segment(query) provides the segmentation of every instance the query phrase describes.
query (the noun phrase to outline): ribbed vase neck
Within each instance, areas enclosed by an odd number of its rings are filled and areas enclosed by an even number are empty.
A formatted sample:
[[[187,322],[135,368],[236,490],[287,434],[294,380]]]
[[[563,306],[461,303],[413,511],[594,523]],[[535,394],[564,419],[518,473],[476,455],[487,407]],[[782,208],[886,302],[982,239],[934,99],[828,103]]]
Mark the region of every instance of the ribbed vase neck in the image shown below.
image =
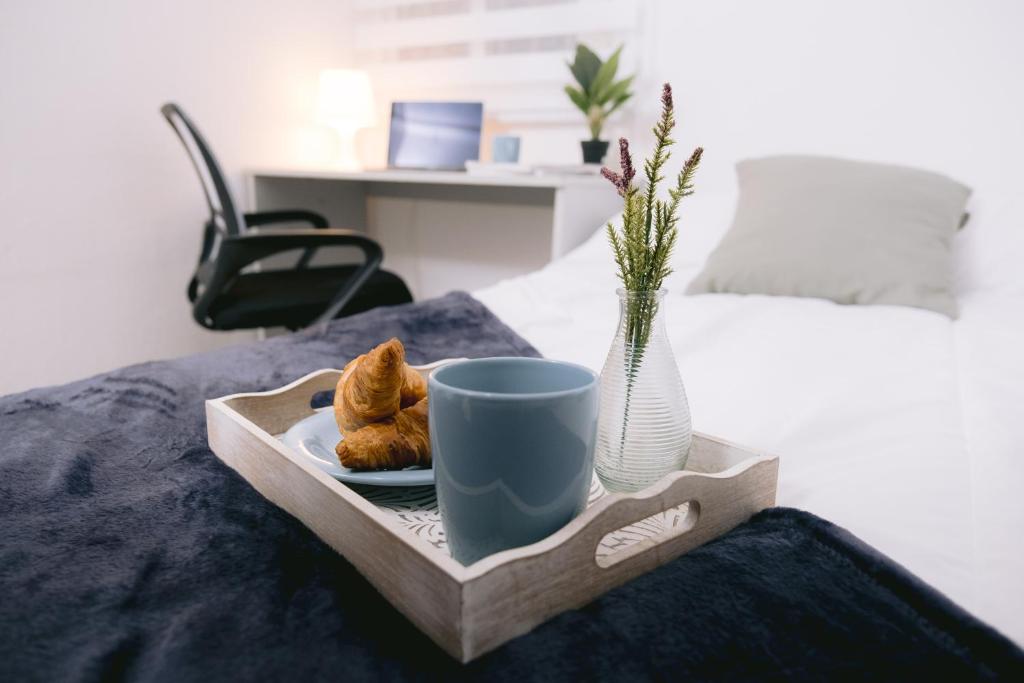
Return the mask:
[[[627,345],[641,347],[646,346],[653,338],[661,335],[664,331],[664,304],[666,289],[646,291],[631,291],[620,288],[615,291],[619,297],[619,317],[617,334],[625,337]]]
[[[660,303],[663,301],[668,290],[664,288],[657,290],[645,290],[641,291],[633,290],[627,290],[624,288],[617,288],[616,293],[622,303],[631,302],[645,302]]]

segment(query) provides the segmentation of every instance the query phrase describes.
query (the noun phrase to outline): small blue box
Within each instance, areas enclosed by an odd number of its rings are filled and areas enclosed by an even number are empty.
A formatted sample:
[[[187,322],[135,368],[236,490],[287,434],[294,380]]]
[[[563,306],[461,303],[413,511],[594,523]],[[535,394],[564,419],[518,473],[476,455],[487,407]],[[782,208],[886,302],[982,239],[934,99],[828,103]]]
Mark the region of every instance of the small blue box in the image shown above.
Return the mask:
[[[492,144],[492,160],[496,163],[517,163],[519,159],[520,147],[520,137],[516,136],[494,136]]]

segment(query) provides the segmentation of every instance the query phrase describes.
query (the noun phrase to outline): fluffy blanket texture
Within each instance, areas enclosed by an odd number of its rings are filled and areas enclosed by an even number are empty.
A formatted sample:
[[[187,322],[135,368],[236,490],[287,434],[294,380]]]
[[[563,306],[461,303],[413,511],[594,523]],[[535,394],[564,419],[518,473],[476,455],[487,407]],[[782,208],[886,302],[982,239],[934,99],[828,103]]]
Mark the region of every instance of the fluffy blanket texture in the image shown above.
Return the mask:
[[[433,301],[369,312],[320,329],[179,360],[138,365],[60,387],[40,389],[0,399],[0,680],[268,680],[443,679],[530,680],[721,679],[1024,680],[1024,657],[1016,647],[844,531],[801,511],[768,510],[733,532],[463,667],[449,658],[391,607],[354,569],[290,516],[267,502],[214,456],[206,444],[203,399],[236,392],[273,389],[317,368],[337,366],[392,335],[403,339],[412,363],[445,357],[536,354],[534,350],[468,295],[456,293]]]

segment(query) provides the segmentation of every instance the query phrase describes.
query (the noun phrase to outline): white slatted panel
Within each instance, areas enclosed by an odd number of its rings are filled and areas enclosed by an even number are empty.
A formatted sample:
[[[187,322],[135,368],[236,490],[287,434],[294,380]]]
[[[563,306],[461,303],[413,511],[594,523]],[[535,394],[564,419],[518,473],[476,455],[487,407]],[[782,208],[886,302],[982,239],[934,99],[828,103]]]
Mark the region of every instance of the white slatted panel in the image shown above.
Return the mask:
[[[577,42],[584,41],[604,57],[620,44],[626,44],[619,73],[636,73],[640,62],[637,47],[642,0],[356,0],[354,7],[353,55],[356,65],[370,72],[380,103],[406,99],[483,100],[488,120],[501,124],[546,124],[579,123],[580,117],[560,88],[572,78],[565,65]]]

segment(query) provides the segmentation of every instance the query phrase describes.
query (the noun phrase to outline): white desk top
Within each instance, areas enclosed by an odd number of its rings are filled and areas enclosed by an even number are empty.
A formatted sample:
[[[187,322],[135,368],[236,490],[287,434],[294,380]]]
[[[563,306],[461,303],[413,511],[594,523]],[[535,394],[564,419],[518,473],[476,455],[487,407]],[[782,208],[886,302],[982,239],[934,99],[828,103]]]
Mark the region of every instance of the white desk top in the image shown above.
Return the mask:
[[[559,188],[569,186],[585,186],[608,185],[607,181],[599,175],[567,174],[543,174],[537,175],[515,174],[488,175],[454,171],[441,171],[386,169],[357,171],[349,171],[320,168],[282,168],[278,169],[250,169],[247,174],[252,177],[319,179],[328,180],[414,184],[441,184],[448,185]]]

